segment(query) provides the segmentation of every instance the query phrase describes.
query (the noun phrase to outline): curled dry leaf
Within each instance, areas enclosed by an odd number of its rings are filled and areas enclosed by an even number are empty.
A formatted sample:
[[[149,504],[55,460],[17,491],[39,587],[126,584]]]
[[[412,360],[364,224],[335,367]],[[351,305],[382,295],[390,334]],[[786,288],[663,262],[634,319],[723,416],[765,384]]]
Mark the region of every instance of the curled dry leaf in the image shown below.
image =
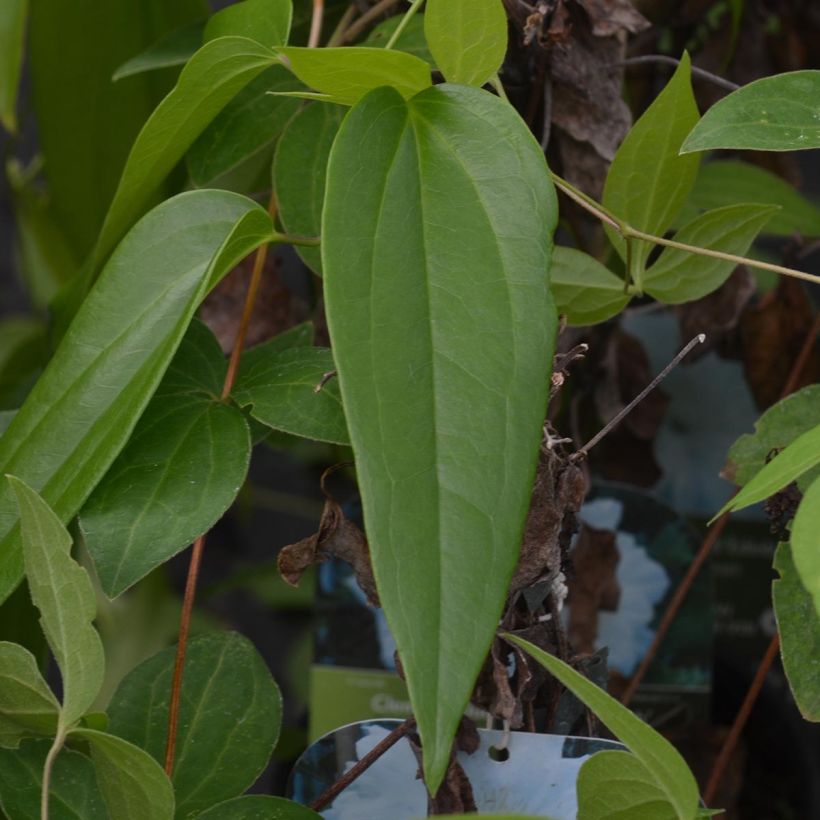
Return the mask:
[[[309,566],[325,562],[334,556],[349,564],[353,570],[358,584],[366,596],[369,603],[374,606],[380,606],[372,569],[368,544],[364,534],[356,525],[346,517],[341,507],[325,488],[325,479],[333,468],[322,476],[322,489],[326,498],[318,532],[294,544],[285,547],[280,551],[277,562],[280,575],[291,586],[297,586],[302,575]]]

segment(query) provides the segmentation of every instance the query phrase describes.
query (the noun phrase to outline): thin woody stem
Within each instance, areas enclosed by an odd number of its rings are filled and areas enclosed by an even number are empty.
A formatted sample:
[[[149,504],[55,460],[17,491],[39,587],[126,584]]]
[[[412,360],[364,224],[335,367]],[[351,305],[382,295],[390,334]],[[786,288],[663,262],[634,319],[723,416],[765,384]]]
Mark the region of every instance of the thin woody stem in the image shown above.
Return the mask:
[[[342,45],[356,39],[370,24],[397,4],[398,0],[383,0],[370,8],[345,30],[341,34],[332,45]]]
[[[358,13],[358,9],[355,3],[351,3],[345,11],[336,28],[328,40],[326,46],[329,47],[334,47],[342,44],[344,35],[346,34],[348,28]]]
[[[170,700],[164,766],[166,774],[171,777],[173,773],[181,696],[188,639],[198,580],[206,538],[206,533],[197,539],[193,545],[182,605]],[[241,318],[230,356],[221,394],[223,401],[229,396],[234,385],[238,369],[267,257],[269,244],[265,243],[257,249]],[[276,212],[276,198],[272,194],[268,209],[273,222]],[[277,235],[276,240],[284,238]]]
[[[315,48],[319,46],[324,18],[324,0],[313,0],[313,9],[308,44],[308,48]]]
[[[57,756],[64,744],[66,736],[66,729],[61,722],[58,726],[56,735],[48,752],[44,763],[41,786],[41,820],[48,820],[49,816],[49,802],[51,779],[54,764]]]

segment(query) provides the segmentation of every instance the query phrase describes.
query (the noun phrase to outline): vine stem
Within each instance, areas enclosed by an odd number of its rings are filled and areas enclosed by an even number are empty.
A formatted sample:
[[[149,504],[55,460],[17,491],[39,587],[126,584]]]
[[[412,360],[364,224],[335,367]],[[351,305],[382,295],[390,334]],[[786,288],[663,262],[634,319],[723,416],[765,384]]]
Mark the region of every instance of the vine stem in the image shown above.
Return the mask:
[[[412,0],[412,4],[408,10],[385,46],[386,51],[392,49],[412,19],[419,10],[425,0]]]
[[[603,206],[584,194],[558,175],[551,172],[552,179],[558,189],[602,222],[608,225],[628,240],[632,238],[685,251],[697,255],[704,256],[772,272],[815,283],[820,283],[820,276],[779,265],[765,262],[746,257],[679,242],[645,232],[634,228],[608,211]]]
[[[328,45],[342,45],[355,39],[372,22],[395,6],[398,0],[382,0],[370,8],[353,23],[342,32],[334,42],[332,37]]]
[[[324,16],[324,0],[313,0],[313,9],[308,44],[308,48],[317,48],[320,42]]]
[[[355,3],[351,3],[345,11],[336,28],[329,39],[326,45],[327,48],[338,46],[343,42],[342,39],[351,23],[355,18],[358,13],[358,9]]]
[[[170,779],[173,773],[181,696],[188,639],[200,568],[207,534],[202,534],[193,545],[181,611],[179,633],[175,658],[169,707],[164,769]],[[238,369],[268,253],[269,244],[265,243],[258,248],[255,254],[252,272],[239,325],[232,349],[221,394],[223,400],[227,399],[234,385]],[[273,193],[267,210],[274,221],[276,212],[276,202]],[[277,236],[277,240],[281,241],[285,237]]]
[[[44,762],[41,789],[41,820],[48,820],[49,816],[49,798],[51,778],[54,764],[57,756],[64,744],[67,732],[61,721],[58,726],[55,738]]]

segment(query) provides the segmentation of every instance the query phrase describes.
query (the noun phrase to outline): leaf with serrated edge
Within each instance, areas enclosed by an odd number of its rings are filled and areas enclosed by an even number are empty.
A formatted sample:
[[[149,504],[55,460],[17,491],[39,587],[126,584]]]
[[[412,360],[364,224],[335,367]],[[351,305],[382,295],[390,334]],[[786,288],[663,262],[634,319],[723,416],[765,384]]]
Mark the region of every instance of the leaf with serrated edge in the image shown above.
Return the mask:
[[[678,304],[702,298],[721,286],[737,266],[735,262],[699,255],[673,247],[666,247],[657,261],[645,271],[642,281],[644,290],[654,298],[667,304]],[[702,214],[683,227],[674,237],[675,241],[729,254],[744,255],[768,220],[777,212],[779,206],[747,204],[737,204],[716,209]]]
[[[121,65],[112,76],[112,81],[116,82],[127,77],[151,71],[184,65],[202,45],[205,21],[197,21],[170,32],[144,51]]]
[[[0,9],[0,123],[11,133],[17,132],[17,119],[16,110],[18,90],[22,66],[25,36],[25,26],[28,4],[28,0],[5,0]]]
[[[165,376],[125,447],[80,512],[80,526],[86,546],[94,561],[103,591],[113,599],[212,527],[233,502],[247,475],[251,446],[248,424],[239,410],[219,399],[227,365],[220,347],[212,333],[198,321],[193,322]]]
[[[266,765],[278,737],[281,720],[281,698],[277,687],[260,655],[246,638],[235,633],[212,633],[193,638],[188,645],[185,673],[185,695],[181,705],[173,780],[177,802],[177,816],[184,817],[242,793],[254,782]],[[145,749],[158,761],[163,760],[168,716],[168,701],[176,649],[170,648],[145,661],[124,679],[109,706],[109,731]]]
[[[448,82],[477,86],[485,84],[501,67],[507,48],[508,28],[507,17],[502,0],[428,0],[424,17],[425,35],[432,55],[440,71]]]
[[[780,637],[783,667],[797,706],[806,720],[820,722],[820,646],[820,620],[812,598],[801,579],[795,566],[790,545],[781,542],[776,549],[774,567],[780,578],[772,582],[772,599]]]
[[[783,151],[803,150],[820,147],[820,70],[806,70],[781,74],[754,81],[733,92],[713,105],[689,134],[681,149],[682,153],[719,149],[737,149]]]
[[[344,108],[330,104],[314,104],[306,107],[289,122],[277,145],[273,166],[273,183],[282,223],[288,233],[298,236],[319,236],[321,228],[321,216],[324,200],[327,163],[333,142],[345,112]],[[321,250],[313,247],[296,247],[297,252],[313,271],[321,275]]]
[[[208,21],[204,33],[205,42],[226,36],[237,36],[246,37],[270,48],[282,46],[288,42],[293,13],[292,0],[244,0],[217,11]]]
[[[791,530],[791,547],[793,559],[803,585],[813,598],[816,614],[820,615],[820,550],[818,546],[820,542],[820,478],[817,478],[807,489],[795,515]]]
[[[696,813],[699,801],[697,784],[685,761],[668,741],[607,693],[559,659],[547,653],[525,640],[514,635],[504,634],[504,639],[510,643],[520,647],[542,665],[593,712],[614,735],[625,744],[645,767],[648,773],[673,807],[679,820],[690,820]]]
[[[197,815],[195,820],[321,820],[321,816],[304,806],[284,798],[261,795],[246,795],[216,805]]]
[[[272,350],[265,345],[244,353],[232,397],[240,406],[249,408],[251,416],[271,428],[305,438],[346,445],[350,443],[337,379],[331,378],[317,391],[324,378],[335,369],[332,352],[326,348],[302,347],[281,351]]]
[[[13,473],[39,491],[63,523],[71,520],[121,450],[162,377],[203,295],[239,260],[273,235],[270,218],[262,208],[244,197],[221,191],[197,191],[180,195],[155,208],[129,234],[112,257],[43,374],[0,441],[0,473]],[[0,601],[5,599],[23,577],[16,509],[9,487],[0,481]]]
[[[0,641],[0,716],[9,722],[17,725],[21,731],[21,737],[27,734],[50,735],[55,734],[60,706],[41,674],[34,656],[21,645]]]
[[[738,160],[720,160],[703,163],[690,196],[690,205],[706,210],[742,202],[776,205],[781,207],[764,226],[762,233],[769,235],[788,236],[798,233],[805,237],[820,236],[820,208],[806,198],[782,177],[757,166]]]
[[[366,527],[381,601],[397,642],[423,744],[427,785],[435,792],[448,764],[453,736],[493,637],[516,561],[530,496],[546,404],[556,323],[548,282],[557,204],[543,154],[521,120],[505,102],[479,89],[441,84],[405,102],[393,88],[374,90],[346,117],[331,152],[322,234],[327,312],[343,400],[355,454]]]
[[[279,50],[287,59],[288,66],[298,78],[308,86],[327,96],[329,101],[352,106],[369,92],[381,86],[389,86],[397,90],[403,97],[409,98],[431,85],[430,68],[424,61],[408,53],[382,49],[362,47],[328,48],[317,49],[296,47],[290,47]]]
[[[0,807],[11,820],[41,820],[41,802],[42,776],[46,757],[52,745],[52,740],[29,740],[23,742],[18,750],[0,750]],[[51,814],[53,820],[110,820],[96,781],[94,766],[90,758],[83,754],[64,747],[54,761],[49,789]]]
[[[764,466],[719,512],[718,516],[728,511],[737,511],[764,500],[773,495],[820,463],[820,424],[799,436]]]
[[[603,751],[595,754],[581,766],[577,782],[578,816],[588,820],[669,820],[675,816],[675,810],[644,765],[634,754],[622,751]]]
[[[685,53],[671,80],[648,109],[632,127],[617,152],[606,179],[602,201],[606,208],[636,229],[658,235],[666,231],[685,202],[697,176],[699,161],[697,156],[680,157],[678,153],[683,140],[699,117],[691,86],[689,56]],[[633,243],[632,260],[635,274],[638,279],[653,246],[637,241]],[[622,258],[626,259],[625,242],[614,229],[607,227],[607,233]]]
[[[37,493],[16,477],[6,476],[16,498],[20,513],[21,531],[25,569],[32,600],[40,613],[40,622],[61,673],[63,697],[60,713],[60,725],[70,726],[80,719],[92,704],[102,684],[105,662],[102,644],[93,624],[96,613],[96,603],[92,584],[87,572],[71,558],[72,539],[60,520]]]
[[[142,749],[114,735],[84,728],[73,729],[69,736],[79,738],[89,743],[100,791],[112,817],[118,820],[171,820],[174,816],[174,791],[170,781],[159,764]]]
[[[605,321],[616,315],[629,303],[631,295],[624,293],[624,281],[591,256],[575,249],[557,246],[553,250],[551,274],[551,288],[559,314],[566,316],[568,323],[572,325],[590,325]]]

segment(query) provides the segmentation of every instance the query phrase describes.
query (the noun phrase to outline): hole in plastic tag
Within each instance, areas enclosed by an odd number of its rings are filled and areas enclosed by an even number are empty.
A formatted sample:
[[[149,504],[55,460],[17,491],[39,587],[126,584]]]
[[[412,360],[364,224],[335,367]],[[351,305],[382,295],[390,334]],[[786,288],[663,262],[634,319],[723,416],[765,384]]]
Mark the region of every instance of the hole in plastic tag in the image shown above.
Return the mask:
[[[458,759],[471,783],[479,814],[504,812],[549,817],[553,820],[577,820],[576,781],[580,767],[597,751],[625,749],[623,745],[614,741],[566,736],[511,732],[505,749],[500,750],[504,732],[479,729],[481,745],[473,754],[459,753]],[[320,813],[327,820],[412,820],[425,817],[427,809],[426,790],[421,780],[417,779],[418,764],[405,736],[392,747]],[[400,724],[401,720],[370,720],[350,724],[325,735],[308,748],[296,763],[288,785],[289,797],[308,806]]]

